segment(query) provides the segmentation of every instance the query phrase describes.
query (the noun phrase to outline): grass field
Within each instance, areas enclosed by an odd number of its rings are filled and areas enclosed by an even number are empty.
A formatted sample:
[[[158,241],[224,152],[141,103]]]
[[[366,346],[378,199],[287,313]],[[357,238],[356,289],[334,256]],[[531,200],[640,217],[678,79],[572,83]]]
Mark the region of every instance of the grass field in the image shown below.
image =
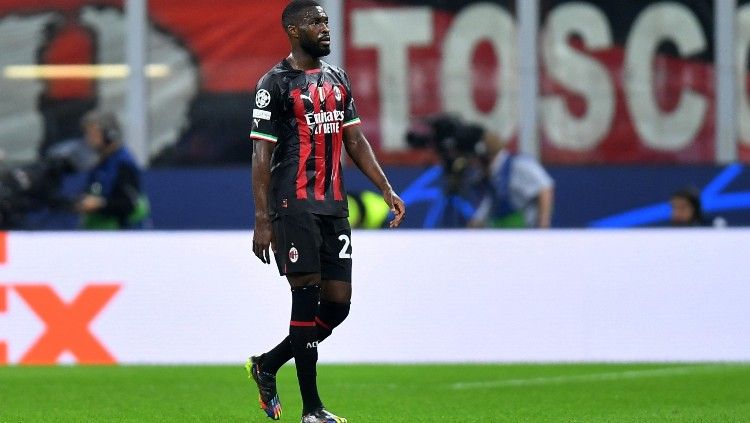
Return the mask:
[[[570,364],[566,365],[385,365],[321,366],[318,373],[321,396],[331,410],[356,422],[678,422],[750,422],[750,364]],[[244,368],[240,364],[232,367],[222,366],[18,367],[0,367],[0,422],[270,422],[257,407],[256,392],[246,379]],[[284,367],[279,374],[279,391],[285,411],[281,421],[298,422],[301,408],[293,367]]]

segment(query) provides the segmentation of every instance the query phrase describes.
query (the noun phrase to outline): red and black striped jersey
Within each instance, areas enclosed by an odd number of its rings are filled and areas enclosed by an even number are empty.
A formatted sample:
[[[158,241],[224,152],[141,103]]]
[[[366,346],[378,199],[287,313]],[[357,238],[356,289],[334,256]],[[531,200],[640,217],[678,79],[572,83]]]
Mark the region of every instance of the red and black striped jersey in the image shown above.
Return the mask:
[[[343,131],[345,127],[360,123],[352,96],[350,84],[346,73],[341,69],[321,61],[320,69],[302,71],[293,69],[286,58],[263,76],[256,86],[251,139],[275,143],[271,166],[271,185],[269,195],[270,215],[293,214],[303,212],[344,217],[348,216],[347,198],[342,177],[341,160],[343,145]]]

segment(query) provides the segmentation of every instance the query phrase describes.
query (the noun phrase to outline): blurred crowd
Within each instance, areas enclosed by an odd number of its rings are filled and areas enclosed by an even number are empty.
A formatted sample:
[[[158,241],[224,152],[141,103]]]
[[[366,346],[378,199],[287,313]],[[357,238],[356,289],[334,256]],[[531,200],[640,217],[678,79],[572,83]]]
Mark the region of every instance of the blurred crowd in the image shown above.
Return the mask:
[[[59,142],[48,147],[39,161],[30,164],[14,165],[4,163],[0,171],[0,229],[34,229],[39,225],[39,219],[52,214],[67,214],[77,216],[78,227],[91,230],[148,228],[150,220],[150,207],[148,199],[142,189],[141,169],[123,142],[121,127],[115,115],[109,111],[94,110],[85,114],[81,120],[82,138]],[[79,180],[78,189],[65,190],[66,179],[76,174]]]

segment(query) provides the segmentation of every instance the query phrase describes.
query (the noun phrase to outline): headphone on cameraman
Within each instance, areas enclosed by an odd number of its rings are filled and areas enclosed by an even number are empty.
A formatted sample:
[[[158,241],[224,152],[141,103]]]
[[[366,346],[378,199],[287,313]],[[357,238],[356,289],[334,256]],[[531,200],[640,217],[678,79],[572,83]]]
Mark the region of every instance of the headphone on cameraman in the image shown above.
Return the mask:
[[[120,127],[116,115],[111,112],[100,110],[94,110],[87,113],[82,119],[82,124],[91,124],[95,125],[100,129],[105,145],[109,146],[114,143],[122,140]]]

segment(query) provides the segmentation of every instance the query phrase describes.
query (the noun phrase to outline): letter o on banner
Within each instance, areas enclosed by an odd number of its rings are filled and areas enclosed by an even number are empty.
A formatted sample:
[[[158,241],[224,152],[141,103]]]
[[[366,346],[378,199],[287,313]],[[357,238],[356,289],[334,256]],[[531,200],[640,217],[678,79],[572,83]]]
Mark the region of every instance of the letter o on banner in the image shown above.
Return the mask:
[[[446,36],[443,49],[441,78],[442,82],[442,100],[445,111],[457,113],[468,120],[478,122],[494,130],[504,139],[511,138],[516,131],[518,122],[517,101],[518,95],[517,72],[516,28],[512,16],[502,7],[486,3],[481,3],[466,8],[457,16]],[[473,99],[472,80],[465,75],[472,75],[472,55],[477,44],[487,39],[495,50],[502,68],[496,81],[500,95],[492,111],[486,114],[477,109]]]

